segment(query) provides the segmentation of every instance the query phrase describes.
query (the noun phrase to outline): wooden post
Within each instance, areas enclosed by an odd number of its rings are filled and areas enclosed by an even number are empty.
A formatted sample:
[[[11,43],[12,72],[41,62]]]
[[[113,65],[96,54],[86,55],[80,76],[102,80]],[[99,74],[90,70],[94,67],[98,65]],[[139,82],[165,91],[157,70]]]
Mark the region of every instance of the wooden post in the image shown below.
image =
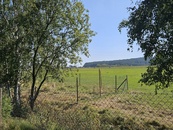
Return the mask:
[[[101,98],[101,94],[102,90],[101,92],[102,86],[102,79],[101,74],[101,70],[99,68],[99,84],[100,96]]]
[[[79,87],[81,84],[81,74],[79,72]]]
[[[128,76],[126,74],[126,78],[127,86],[127,91],[128,89]]]
[[[76,77],[76,99],[78,104],[79,97],[78,93],[79,95],[78,90],[79,85],[78,81],[78,77]]]
[[[159,87],[155,86],[155,95],[159,94],[158,93],[158,90],[157,92],[158,88]]]
[[[0,129],[4,128],[3,127],[2,122],[2,88],[0,88]]]
[[[117,91],[117,76],[115,74],[115,94]]]

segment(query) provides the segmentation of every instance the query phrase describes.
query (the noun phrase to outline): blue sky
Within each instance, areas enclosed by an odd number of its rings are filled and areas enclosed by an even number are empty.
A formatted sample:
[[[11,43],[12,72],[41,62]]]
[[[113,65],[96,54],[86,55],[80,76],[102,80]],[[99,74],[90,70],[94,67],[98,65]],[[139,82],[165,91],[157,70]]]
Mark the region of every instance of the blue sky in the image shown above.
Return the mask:
[[[90,21],[91,25],[91,29],[95,31],[98,34],[92,38],[92,41],[89,46],[90,57],[89,58],[82,56],[83,61],[83,65],[85,62],[100,61],[113,60],[124,59],[140,57],[144,56],[143,55],[140,50],[139,52],[138,50],[138,46],[134,44],[134,48],[133,52],[131,52],[127,51],[128,46],[127,44],[127,40],[126,31],[124,28],[121,33],[118,30],[118,26],[121,21],[128,18],[129,14],[127,10],[127,7],[134,5],[133,4],[131,0],[80,0],[84,3],[85,8],[89,10]]]

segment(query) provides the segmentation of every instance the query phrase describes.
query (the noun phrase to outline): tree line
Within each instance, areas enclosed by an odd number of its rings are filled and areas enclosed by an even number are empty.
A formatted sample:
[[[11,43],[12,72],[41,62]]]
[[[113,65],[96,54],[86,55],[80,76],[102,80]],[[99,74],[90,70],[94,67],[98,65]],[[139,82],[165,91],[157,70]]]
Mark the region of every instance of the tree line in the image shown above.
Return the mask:
[[[142,57],[138,58],[136,58],[126,59],[120,60],[106,61],[89,62],[86,63],[82,66],[85,67],[105,67],[120,66],[145,66],[149,65],[149,60],[144,60],[144,58]]]

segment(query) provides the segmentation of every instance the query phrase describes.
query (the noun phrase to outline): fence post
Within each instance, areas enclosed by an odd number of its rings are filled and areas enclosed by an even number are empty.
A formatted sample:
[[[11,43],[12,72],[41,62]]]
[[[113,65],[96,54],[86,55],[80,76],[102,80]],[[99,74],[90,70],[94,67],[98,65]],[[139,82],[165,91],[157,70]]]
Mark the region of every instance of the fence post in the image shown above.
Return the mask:
[[[127,85],[127,91],[128,89],[128,75],[126,75],[126,79]]]
[[[101,70],[99,68],[99,84],[100,96],[101,98],[101,95],[102,83]]]
[[[115,75],[115,94],[117,91],[117,75]]]
[[[79,98],[78,100],[79,96],[78,93],[79,95],[78,90],[79,84],[78,77],[76,77],[76,99],[78,104],[78,102]]]
[[[81,84],[81,74],[79,72],[79,87]]]
[[[4,128],[3,127],[2,122],[2,88],[0,88],[0,129]]]

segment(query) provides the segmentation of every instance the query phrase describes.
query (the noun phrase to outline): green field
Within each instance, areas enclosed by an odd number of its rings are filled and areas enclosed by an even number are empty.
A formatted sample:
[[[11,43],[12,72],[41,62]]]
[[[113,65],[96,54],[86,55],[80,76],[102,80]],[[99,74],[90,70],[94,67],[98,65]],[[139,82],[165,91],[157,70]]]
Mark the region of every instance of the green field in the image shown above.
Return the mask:
[[[139,81],[141,77],[141,73],[143,73],[146,71],[147,67],[145,66],[124,66],[126,67],[122,67],[96,68],[84,68],[72,69],[72,70],[69,75],[65,78],[65,86],[75,86],[76,84],[76,77],[80,77],[80,84],[79,88],[82,92],[82,90],[91,91],[94,89],[98,89],[99,87],[99,68],[101,71],[102,83],[102,87],[103,91],[111,91],[111,92],[115,91],[115,74],[117,77],[117,86],[119,86],[126,77],[127,74],[128,78],[128,90],[131,91],[135,91],[148,92],[150,93],[155,91],[155,86],[151,86],[141,85],[142,84],[137,81]],[[170,91],[171,89],[170,87],[169,90],[167,90],[165,89],[164,91]],[[161,92],[164,90],[159,90],[159,92]]]
[[[164,108],[166,107],[172,110],[173,110],[172,99],[173,95],[172,90],[173,90],[172,85],[168,88],[157,90],[159,94],[155,95],[155,85],[151,86],[141,85],[142,84],[137,81],[139,81],[141,77],[141,73],[145,72],[147,68],[146,66],[123,66],[125,67],[95,68],[84,68],[72,69],[71,73],[67,76],[63,85],[63,90],[61,85],[59,86],[61,86],[60,90],[68,92],[76,92],[76,77],[80,77],[79,90],[79,94],[84,93],[93,98],[99,96],[100,92],[99,83],[99,68],[101,71],[102,83],[101,94],[104,96],[115,96],[124,97],[125,99],[129,99],[133,102],[140,104],[145,102],[146,104],[151,106],[152,107],[164,106]],[[117,77],[117,86],[119,86],[126,77],[127,75],[128,79],[128,85],[124,86],[122,85],[119,91],[115,90],[115,74]]]

